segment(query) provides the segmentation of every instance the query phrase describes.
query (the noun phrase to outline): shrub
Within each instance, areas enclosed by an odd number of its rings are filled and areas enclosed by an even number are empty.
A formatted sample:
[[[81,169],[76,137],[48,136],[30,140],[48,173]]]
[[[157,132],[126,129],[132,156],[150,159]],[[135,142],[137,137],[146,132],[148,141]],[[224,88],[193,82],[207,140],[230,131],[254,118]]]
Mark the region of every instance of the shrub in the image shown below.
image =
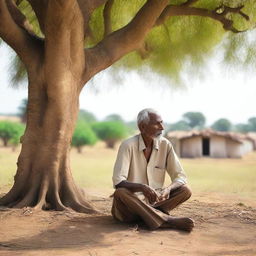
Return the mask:
[[[87,145],[94,145],[97,141],[97,137],[96,135],[89,125],[88,126],[85,122],[79,121],[76,126],[72,139],[72,146],[76,147],[79,153],[83,152],[82,151],[82,146]]]
[[[117,121],[104,121],[106,122],[101,122],[95,123],[92,127],[95,132],[100,139],[104,141],[105,141],[107,147],[112,148],[114,148],[116,142],[121,139],[125,137],[127,134],[127,128],[124,124],[123,122]]]
[[[4,146],[8,146],[9,141],[12,145],[14,145],[15,146],[19,144],[20,138],[24,132],[25,127],[23,124],[15,122],[7,121],[0,121],[0,138],[2,139]]]

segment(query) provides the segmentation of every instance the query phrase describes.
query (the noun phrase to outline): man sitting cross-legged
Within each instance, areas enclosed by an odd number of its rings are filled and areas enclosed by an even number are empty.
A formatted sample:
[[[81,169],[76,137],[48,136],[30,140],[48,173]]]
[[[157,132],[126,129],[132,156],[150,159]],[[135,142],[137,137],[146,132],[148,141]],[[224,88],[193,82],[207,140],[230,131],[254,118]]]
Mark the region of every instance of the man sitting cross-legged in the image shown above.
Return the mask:
[[[194,223],[192,219],[185,217],[173,217],[169,215],[169,212],[183,202],[190,198],[191,192],[186,183],[186,176],[170,142],[161,136],[164,129],[161,116],[154,109],[144,109],[138,115],[137,121],[140,132],[140,134],[125,140],[120,146],[114,168],[113,182],[116,189],[114,194],[112,210],[112,214],[115,219],[124,222],[135,222],[142,219],[150,229],[163,228],[169,228],[178,229],[190,232],[194,228]],[[163,188],[164,180],[166,171],[171,178],[172,182],[168,187]]]

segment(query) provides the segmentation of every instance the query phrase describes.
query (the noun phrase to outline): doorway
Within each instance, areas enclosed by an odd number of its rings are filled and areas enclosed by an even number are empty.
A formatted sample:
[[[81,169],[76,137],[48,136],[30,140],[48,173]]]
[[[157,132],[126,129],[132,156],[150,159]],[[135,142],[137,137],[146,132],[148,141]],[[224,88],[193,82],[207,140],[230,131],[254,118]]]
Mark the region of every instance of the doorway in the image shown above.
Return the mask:
[[[203,138],[202,142],[202,146],[203,156],[210,156],[210,138]]]

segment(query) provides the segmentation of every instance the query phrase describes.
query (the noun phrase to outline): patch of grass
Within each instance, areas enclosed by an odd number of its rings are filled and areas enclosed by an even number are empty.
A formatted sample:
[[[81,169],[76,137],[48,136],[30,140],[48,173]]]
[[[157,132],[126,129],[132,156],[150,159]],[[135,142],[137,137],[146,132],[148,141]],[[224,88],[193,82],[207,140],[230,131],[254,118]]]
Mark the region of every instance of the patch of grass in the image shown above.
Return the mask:
[[[201,192],[207,191],[210,192],[222,192],[242,194],[250,194],[255,193],[256,189],[256,152],[255,152],[248,155],[241,159],[212,159],[208,158],[196,159],[187,159],[181,160],[188,176],[189,182],[194,190]]]
[[[14,153],[11,148],[0,148],[0,187],[7,186],[11,186],[13,182],[14,177],[16,170],[16,164],[19,151],[20,150],[16,150]]]

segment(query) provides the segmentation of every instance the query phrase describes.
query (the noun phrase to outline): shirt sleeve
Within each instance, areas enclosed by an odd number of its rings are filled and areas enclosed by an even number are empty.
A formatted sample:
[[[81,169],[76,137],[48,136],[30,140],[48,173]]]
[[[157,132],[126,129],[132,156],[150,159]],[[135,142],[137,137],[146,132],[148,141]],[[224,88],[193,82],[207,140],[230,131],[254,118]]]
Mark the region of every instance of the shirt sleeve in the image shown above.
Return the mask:
[[[124,143],[122,143],[119,148],[116,161],[114,166],[113,177],[112,176],[113,183],[114,189],[115,187],[115,186],[124,180],[127,180],[130,166],[131,153],[128,145]]]
[[[172,182],[179,182],[186,185],[187,181],[186,175],[182,167],[178,157],[175,152],[172,145],[170,145],[171,147],[167,157],[167,171],[171,178]]]

